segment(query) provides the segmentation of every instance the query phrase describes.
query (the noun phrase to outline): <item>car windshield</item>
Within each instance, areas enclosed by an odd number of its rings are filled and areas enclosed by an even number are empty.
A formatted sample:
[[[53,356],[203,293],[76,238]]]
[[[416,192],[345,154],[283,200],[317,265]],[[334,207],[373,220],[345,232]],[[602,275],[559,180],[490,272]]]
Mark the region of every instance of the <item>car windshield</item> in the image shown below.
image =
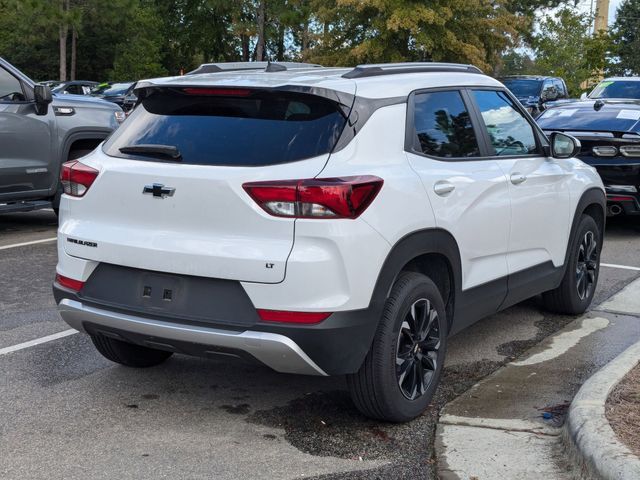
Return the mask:
[[[126,92],[132,84],[130,83],[118,83],[108,86],[99,88],[92,93],[97,94],[108,96],[117,95],[122,95],[126,93]]]
[[[589,98],[594,99],[618,98],[625,99],[640,99],[640,81],[632,81],[618,80],[614,81],[606,80],[596,86],[589,96]]]
[[[522,79],[503,79],[502,81],[505,86],[517,97],[521,97],[538,96],[540,93],[542,82],[538,80]]]
[[[125,127],[116,131],[104,145],[105,152],[112,156],[152,161],[158,159],[164,161],[168,157],[179,158],[183,164],[240,166],[260,166],[287,163],[327,154],[332,150],[346,123],[345,115],[336,103],[328,99],[314,95],[244,89],[233,90],[225,94],[223,89],[213,92],[207,89],[188,88],[184,89],[167,89],[152,93],[144,98],[128,119]]]

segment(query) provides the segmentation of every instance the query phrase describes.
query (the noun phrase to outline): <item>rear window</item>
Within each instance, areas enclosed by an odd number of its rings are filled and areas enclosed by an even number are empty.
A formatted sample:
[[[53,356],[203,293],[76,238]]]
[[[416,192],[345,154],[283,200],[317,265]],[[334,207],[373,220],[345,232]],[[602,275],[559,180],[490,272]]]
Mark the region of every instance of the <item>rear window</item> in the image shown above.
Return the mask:
[[[516,96],[522,98],[522,97],[539,96],[542,88],[542,82],[538,80],[510,79],[503,79],[502,81],[505,86]]]
[[[152,154],[142,155],[121,152],[120,148],[139,145],[163,145],[177,148],[181,156],[181,163],[205,165],[258,166],[288,163],[329,153],[337,142],[346,122],[345,116],[335,102],[318,96],[287,92],[236,89],[232,91],[220,89],[196,89],[187,88],[157,91],[144,98],[128,119],[105,144],[104,149],[108,155],[139,160],[163,161],[167,159]],[[232,94],[219,95],[220,91]]]

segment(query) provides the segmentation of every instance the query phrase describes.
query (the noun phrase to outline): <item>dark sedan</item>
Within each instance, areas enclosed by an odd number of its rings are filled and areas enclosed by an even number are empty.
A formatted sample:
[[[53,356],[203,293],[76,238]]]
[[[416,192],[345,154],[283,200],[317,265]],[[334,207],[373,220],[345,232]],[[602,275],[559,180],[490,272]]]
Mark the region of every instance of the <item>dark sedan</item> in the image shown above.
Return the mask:
[[[135,82],[124,82],[120,83],[114,83],[106,85],[93,91],[92,95],[117,104],[126,112],[132,109],[135,105],[137,98],[134,92]]]
[[[545,111],[537,120],[542,129],[548,134],[554,131],[566,132],[578,138],[581,142],[582,146],[579,158],[597,169],[607,190],[609,215],[629,214],[640,215],[640,99],[607,97],[608,91],[640,92],[640,79],[624,79],[625,85],[614,85],[617,80],[607,80],[596,87],[588,99],[556,106]]]

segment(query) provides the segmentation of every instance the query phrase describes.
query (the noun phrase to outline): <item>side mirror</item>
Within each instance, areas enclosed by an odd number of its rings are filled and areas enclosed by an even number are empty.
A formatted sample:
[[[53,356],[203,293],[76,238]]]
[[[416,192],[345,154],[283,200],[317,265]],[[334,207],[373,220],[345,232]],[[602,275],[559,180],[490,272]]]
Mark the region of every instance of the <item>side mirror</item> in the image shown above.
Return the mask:
[[[583,92],[580,97],[580,100],[584,100],[588,99],[588,94],[585,92]]]
[[[39,115],[46,115],[48,111],[48,105],[53,101],[52,93],[50,87],[40,84],[36,84],[34,87],[34,93],[36,109],[36,113]]]
[[[540,98],[543,103],[557,100],[557,99],[559,95],[555,88],[551,87],[543,91]]]
[[[580,153],[581,147],[580,141],[574,137],[560,132],[554,132],[550,134],[551,153],[554,158],[563,159],[571,158],[576,156]]]

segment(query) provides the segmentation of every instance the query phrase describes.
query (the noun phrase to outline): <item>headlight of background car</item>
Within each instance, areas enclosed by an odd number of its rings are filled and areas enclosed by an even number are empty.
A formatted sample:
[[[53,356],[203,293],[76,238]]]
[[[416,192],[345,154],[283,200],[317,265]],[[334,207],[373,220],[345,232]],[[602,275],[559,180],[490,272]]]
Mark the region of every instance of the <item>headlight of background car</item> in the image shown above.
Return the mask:
[[[126,118],[126,116],[125,112],[120,110],[121,111],[115,111],[114,114],[116,119],[118,123],[122,123]]]

